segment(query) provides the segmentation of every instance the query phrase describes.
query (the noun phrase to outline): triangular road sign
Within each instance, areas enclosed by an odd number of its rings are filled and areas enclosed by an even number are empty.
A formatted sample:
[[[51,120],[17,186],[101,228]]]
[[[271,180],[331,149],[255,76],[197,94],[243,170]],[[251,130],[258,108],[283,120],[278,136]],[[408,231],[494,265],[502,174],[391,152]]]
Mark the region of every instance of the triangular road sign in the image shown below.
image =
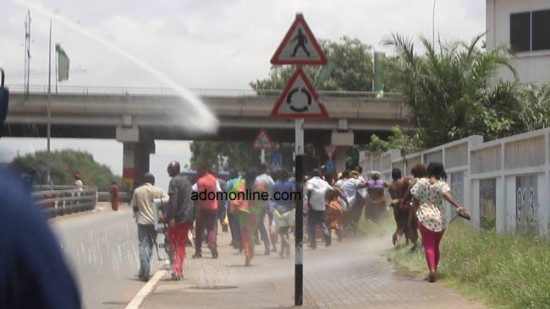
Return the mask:
[[[302,14],[296,14],[296,18],[272,58],[270,63],[279,65],[286,64],[322,65],[327,64],[327,59],[323,51],[311,31]]]
[[[323,147],[329,159],[332,159],[335,152],[336,152],[337,146],[331,145],[327,145]]]
[[[303,70],[298,68],[283,91],[281,96],[276,103],[271,113],[271,118],[328,118],[329,116],[323,104],[318,101],[318,96],[313,86],[312,86]]]
[[[254,149],[271,149],[273,148],[273,144],[271,140],[265,131],[265,130],[262,129],[258,134],[255,139],[253,145]]]

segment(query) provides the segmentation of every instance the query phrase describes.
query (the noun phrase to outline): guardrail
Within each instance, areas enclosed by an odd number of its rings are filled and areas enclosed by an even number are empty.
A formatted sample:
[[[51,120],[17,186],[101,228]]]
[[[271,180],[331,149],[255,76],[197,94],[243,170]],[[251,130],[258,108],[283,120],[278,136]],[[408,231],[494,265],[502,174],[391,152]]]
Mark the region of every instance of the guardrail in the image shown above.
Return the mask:
[[[126,95],[174,96],[178,94],[173,88],[151,87],[127,87],[105,86],[58,86],[58,90],[52,89],[52,95]],[[222,97],[270,96],[280,95],[283,90],[263,89],[187,89],[191,92],[199,96]],[[402,93],[392,92],[383,93],[360,91],[343,91],[335,90],[333,91],[317,91],[321,97],[364,97],[374,99],[378,98],[383,99],[403,99]],[[30,85],[29,90],[30,94],[39,94],[48,95],[48,85]],[[20,94],[25,92],[24,85],[9,85],[11,93],[16,93]]]
[[[52,218],[58,216],[94,209],[97,202],[97,188],[93,187],[85,187],[81,189],[57,189],[40,191],[36,191],[32,194],[37,203],[42,206],[48,217]]]
[[[104,191],[103,192],[99,191],[97,193],[98,198],[98,202],[110,202],[111,200],[111,196],[110,192]],[[130,192],[126,192],[123,191],[119,192],[119,202],[122,203],[129,203],[132,197]]]

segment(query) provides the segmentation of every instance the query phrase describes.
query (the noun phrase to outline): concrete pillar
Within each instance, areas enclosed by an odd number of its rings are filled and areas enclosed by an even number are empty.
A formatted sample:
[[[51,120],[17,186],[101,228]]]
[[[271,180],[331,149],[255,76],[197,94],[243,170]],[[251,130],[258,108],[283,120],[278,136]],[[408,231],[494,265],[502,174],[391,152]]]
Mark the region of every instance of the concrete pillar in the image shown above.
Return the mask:
[[[348,147],[343,146],[339,146],[336,151],[334,158],[335,163],[337,172],[341,172],[346,170],[347,150]]]
[[[123,143],[123,166],[122,177],[123,185],[121,189],[127,192],[131,192],[134,187],[134,177],[135,155],[134,157],[135,151],[135,147],[136,143],[126,142],[128,143]]]
[[[151,139],[145,139],[136,143],[130,142],[125,142],[123,145],[123,181],[125,189],[132,190],[137,186],[139,186],[145,173],[149,172],[150,154],[154,152],[154,141]]]
[[[126,128],[121,128],[121,127],[117,129],[117,141],[123,142],[123,169],[122,173],[123,183],[123,189],[129,191],[133,190],[136,186],[140,185],[141,180],[146,172],[149,172],[149,164],[150,154],[155,152],[154,140],[151,138],[139,133],[138,127]]]

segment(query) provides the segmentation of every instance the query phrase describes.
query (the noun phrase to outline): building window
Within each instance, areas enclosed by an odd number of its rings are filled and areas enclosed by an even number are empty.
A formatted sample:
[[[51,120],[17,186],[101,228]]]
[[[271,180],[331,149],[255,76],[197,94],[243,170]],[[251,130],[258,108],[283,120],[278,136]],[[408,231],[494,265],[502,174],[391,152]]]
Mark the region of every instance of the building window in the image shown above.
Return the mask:
[[[510,15],[510,44],[515,51],[519,52],[545,50],[550,50],[550,10],[538,11],[515,13]]]

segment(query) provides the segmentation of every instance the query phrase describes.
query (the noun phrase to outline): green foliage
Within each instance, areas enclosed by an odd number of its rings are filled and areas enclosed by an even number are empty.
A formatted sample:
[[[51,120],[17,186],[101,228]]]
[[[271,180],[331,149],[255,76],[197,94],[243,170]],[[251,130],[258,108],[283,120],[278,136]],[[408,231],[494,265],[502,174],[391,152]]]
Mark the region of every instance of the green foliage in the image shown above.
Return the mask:
[[[191,161],[191,168],[196,169],[202,163],[212,167],[215,170],[226,170],[231,169],[244,170],[248,168],[256,168],[260,163],[260,151],[253,148],[250,142],[234,142],[226,141],[222,142],[202,141],[193,141],[190,146],[192,154]],[[293,163],[292,154],[294,150],[292,144],[279,144],[279,151],[282,155],[283,167],[288,170],[292,170]],[[267,163],[269,162],[272,151],[266,150],[265,157]]]
[[[83,182],[85,186],[97,186],[99,190],[107,190],[112,180],[120,183],[122,178],[114,175],[108,166],[97,163],[91,154],[86,152],[71,150],[62,150],[51,152],[51,166],[50,171],[51,179],[55,185],[73,185],[75,180],[74,177],[75,173],[80,173]],[[46,184],[47,178],[47,151],[40,151],[33,154],[29,154],[23,157],[17,157],[12,160],[11,165],[22,171],[32,169],[36,171],[39,177],[39,184]]]
[[[547,308],[550,303],[550,277],[543,275],[550,271],[550,243],[547,238],[501,235],[491,232],[478,231],[469,225],[458,222],[450,226],[444,236],[441,247],[442,258],[438,272],[440,278],[468,294],[485,301],[496,308]],[[398,263],[415,272],[425,276],[427,272],[426,264],[423,251],[419,249],[419,253],[411,254],[400,251],[389,254]]]
[[[408,154],[413,153],[422,149],[423,144],[419,137],[419,131],[415,130],[407,134],[402,131],[400,126],[394,126],[391,130],[391,134],[387,141],[380,139],[376,134],[372,135],[371,139],[366,149],[372,152],[384,152],[390,149],[400,149],[403,153]]]
[[[519,115],[519,121],[522,121],[525,126],[525,130],[528,131],[544,128],[550,126],[550,83],[546,83],[541,85],[531,84],[528,85],[520,92],[518,101],[521,102],[521,112]]]
[[[393,148],[403,149],[407,154],[426,147],[433,147],[472,135],[482,135],[486,141],[513,135],[550,126],[550,84],[522,86],[516,81],[512,82],[495,80],[496,72],[501,68],[506,68],[517,74],[510,63],[511,54],[504,48],[499,48],[486,52],[477,47],[483,35],[476,36],[470,43],[460,42],[440,43],[438,49],[424,38],[420,38],[426,53],[417,56],[413,42],[397,33],[383,43],[393,47],[397,55],[387,59],[387,86],[393,90],[402,92],[413,112],[416,129],[409,137],[399,132],[392,132],[392,137],[387,141],[380,140],[377,136],[373,137],[368,147],[370,151],[383,151]]]
[[[365,91],[372,91],[373,70],[373,66],[371,46],[363,43],[359,39],[354,39],[345,36],[336,42],[328,41],[320,41],[320,45],[324,49],[328,59],[328,65],[319,67],[311,66],[306,66],[304,70],[317,90]],[[287,84],[291,76],[295,71],[295,67],[291,66],[272,66],[268,79],[258,80],[249,84],[254,90],[266,90],[283,89]]]
[[[424,55],[419,56],[414,53],[414,45],[411,40],[397,34],[393,34],[391,39],[384,41],[386,45],[394,47],[398,57],[397,66],[401,69],[397,88],[407,97],[407,103],[412,107],[421,139],[428,148],[471,135],[474,132],[486,132],[492,130],[497,137],[507,134],[513,125],[498,115],[499,110],[495,110],[494,105],[501,103],[492,101],[491,97],[498,98],[494,91],[509,91],[501,94],[513,97],[514,88],[496,81],[496,87],[492,87],[494,76],[499,68],[506,67],[515,72],[509,62],[510,55],[505,49],[499,48],[486,53],[477,47],[483,35],[476,36],[470,43],[458,42],[452,42],[440,45],[438,51],[426,38],[420,37],[423,46],[426,51]]]

